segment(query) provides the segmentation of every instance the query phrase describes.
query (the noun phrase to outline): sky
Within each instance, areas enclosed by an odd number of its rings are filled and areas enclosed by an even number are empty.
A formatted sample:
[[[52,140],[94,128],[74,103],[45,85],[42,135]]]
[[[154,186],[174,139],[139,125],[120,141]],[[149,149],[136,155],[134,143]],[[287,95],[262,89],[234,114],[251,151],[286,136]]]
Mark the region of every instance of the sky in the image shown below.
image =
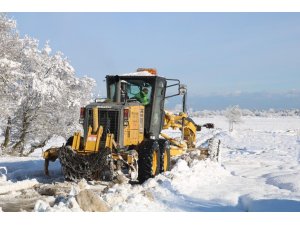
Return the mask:
[[[9,13],[10,16],[17,20],[17,28],[22,36],[27,34],[40,40],[40,48],[49,40],[53,52],[60,51],[68,57],[78,76],[87,75],[96,79],[97,83],[97,92],[104,97],[106,93],[104,79],[107,74],[120,74],[133,72],[140,67],[149,67],[156,68],[160,76],[179,79],[188,87],[189,104],[195,109],[220,109],[230,105],[239,105],[246,108],[300,108],[300,13],[202,13],[197,13]]]

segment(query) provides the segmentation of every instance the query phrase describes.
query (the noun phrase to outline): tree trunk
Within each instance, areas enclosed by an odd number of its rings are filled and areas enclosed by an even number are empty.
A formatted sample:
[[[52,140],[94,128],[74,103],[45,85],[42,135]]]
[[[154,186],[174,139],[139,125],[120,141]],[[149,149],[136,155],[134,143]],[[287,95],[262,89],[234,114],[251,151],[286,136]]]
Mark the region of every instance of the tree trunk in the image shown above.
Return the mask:
[[[23,130],[19,140],[13,147],[14,150],[18,149],[20,146],[20,156],[23,156],[24,148],[25,137],[25,133]]]
[[[5,138],[4,142],[2,146],[5,148],[7,147],[10,141],[10,137],[11,123],[11,117],[8,117],[7,126],[5,132]]]
[[[14,151],[15,150],[20,147],[20,156],[23,156],[24,150],[24,144],[26,135],[29,127],[28,118],[28,116],[26,110],[23,114],[22,124],[22,128],[21,133],[19,140],[13,147]]]

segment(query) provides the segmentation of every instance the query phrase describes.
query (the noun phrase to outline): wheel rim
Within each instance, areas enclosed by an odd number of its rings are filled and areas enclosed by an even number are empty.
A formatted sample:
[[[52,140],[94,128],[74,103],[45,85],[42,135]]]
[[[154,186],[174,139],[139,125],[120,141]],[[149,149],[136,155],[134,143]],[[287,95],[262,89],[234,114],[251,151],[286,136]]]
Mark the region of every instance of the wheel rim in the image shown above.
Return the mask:
[[[152,163],[152,175],[155,175],[156,174],[157,166],[157,162],[158,156],[157,155],[157,151],[155,151],[153,152]]]
[[[168,165],[168,158],[167,151],[165,148],[164,153],[164,158],[163,156],[164,163],[163,167],[164,171],[167,171]]]

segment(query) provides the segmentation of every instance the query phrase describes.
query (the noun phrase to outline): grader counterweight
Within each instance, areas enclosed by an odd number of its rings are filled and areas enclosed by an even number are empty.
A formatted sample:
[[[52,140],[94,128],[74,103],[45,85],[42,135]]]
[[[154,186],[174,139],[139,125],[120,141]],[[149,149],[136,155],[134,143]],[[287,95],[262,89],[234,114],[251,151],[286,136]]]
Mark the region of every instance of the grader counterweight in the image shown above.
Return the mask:
[[[172,156],[184,154],[189,149],[195,149],[197,131],[201,131],[201,126],[196,124],[186,113],[186,86],[181,84],[178,79],[167,79],[157,75],[155,69],[139,68],[136,73],[121,75],[106,75],[107,91],[107,98],[97,100],[81,109],[80,120],[83,126],[84,133],[77,132],[68,139],[67,143],[55,152],[51,151],[44,152],[45,164],[45,171],[47,175],[49,162],[59,158],[65,178],[76,181],[84,178],[90,180],[95,179],[112,180],[117,173],[124,173],[132,180],[137,180],[141,183],[161,172],[170,170],[170,161]],[[172,97],[182,95],[183,103],[183,112],[177,115],[165,111],[164,103],[166,98]],[[182,134],[181,140],[177,140],[160,132],[166,128],[180,129]],[[167,88],[178,87],[177,92],[166,97]],[[211,149],[200,149],[208,158]],[[218,157],[219,145],[213,154]],[[208,128],[213,128],[213,124],[204,124]]]

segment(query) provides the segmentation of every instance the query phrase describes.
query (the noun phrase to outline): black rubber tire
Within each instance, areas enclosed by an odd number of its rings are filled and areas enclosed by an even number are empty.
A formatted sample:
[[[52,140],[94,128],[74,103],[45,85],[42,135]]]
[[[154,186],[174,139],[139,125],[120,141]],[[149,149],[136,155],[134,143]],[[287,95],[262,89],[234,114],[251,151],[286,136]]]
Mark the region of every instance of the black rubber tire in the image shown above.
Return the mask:
[[[67,181],[77,181],[83,178],[87,180],[97,180],[112,181],[114,174],[112,170],[112,165],[113,161],[111,157],[111,151],[108,149],[104,149],[96,153],[85,155],[82,154],[70,149],[72,145],[74,137],[72,135],[67,141],[65,146],[61,147],[59,153],[59,157],[62,169],[62,173]],[[83,150],[84,148],[84,141],[83,137],[80,137],[80,149]],[[67,165],[71,162],[75,162],[71,165]]]
[[[139,145],[138,152],[138,177],[139,183],[142,183],[146,181],[146,180],[155,176],[160,173],[160,153],[158,141],[150,139],[146,139]],[[154,172],[153,169],[153,156],[155,152],[157,155],[156,162],[157,166]]]
[[[171,158],[170,151],[170,145],[169,141],[168,141],[164,139],[160,139],[158,140],[160,151],[160,173],[168,171],[170,171]],[[166,153],[167,161],[166,169],[164,169],[165,165],[164,164],[164,158]]]
[[[105,153],[104,156],[106,160],[105,161],[103,167],[100,172],[100,180],[107,181],[112,181],[114,176],[114,166],[112,157],[111,152],[111,150],[107,148],[107,149],[101,150],[106,152]]]

